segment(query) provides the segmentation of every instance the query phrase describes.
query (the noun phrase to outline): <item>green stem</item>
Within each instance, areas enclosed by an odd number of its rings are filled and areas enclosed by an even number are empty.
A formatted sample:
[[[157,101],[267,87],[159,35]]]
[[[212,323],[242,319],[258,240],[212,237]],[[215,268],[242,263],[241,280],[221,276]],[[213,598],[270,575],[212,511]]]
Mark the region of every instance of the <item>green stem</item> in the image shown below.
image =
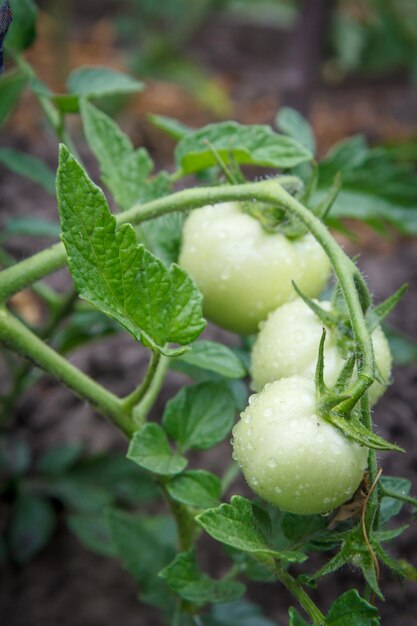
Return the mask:
[[[274,573],[276,577],[290,592],[296,599],[313,621],[313,624],[319,626],[325,625],[325,617],[319,609],[304,590],[288,572],[277,564],[274,569]]]
[[[133,392],[123,399],[123,406],[126,412],[130,413],[135,406],[141,401],[150,388],[157,371],[158,366],[162,355],[158,352],[152,352],[151,359],[145,377],[141,383]]]
[[[236,462],[232,462],[228,467],[225,472],[222,478],[221,483],[221,493],[224,495],[235,480],[240,473],[240,469]]]
[[[25,362],[18,367],[14,376],[14,382],[10,391],[7,396],[3,399],[0,415],[0,426],[4,423],[12,411],[17,400],[23,392],[28,386],[28,381],[32,371],[32,364],[29,362]],[[48,323],[36,335],[41,339],[46,339],[54,332],[59,325],[71,312],[78,297],[77,291],[73,290],[62,299],[59,307],[54,310]]]
[[[349,391],[352,399],[339,404],[338,411],[347,413],[360,396],[364,394],[374,379],[374,361],[372,343],[366,325],[363,312],[366,294],[363,290],[358,294],[358,288],[363,286],[363,280],[355,266],[339,246],[327,229],[318,218],[288,193],[274,180],[241,185],[192,189],[184,190],[139,206],[135,206],[116,217],[118,224],[129,222],[136,224],[173,212],[183,212],[205,205],[231,200],[255,200],[281,206],[305,225],[321,245],[329,258],[345,298],[357,347],[358,378]],[[0,273],[0,302],[5,300],[17,291],[66,264],[65,250],[62,244],[56,245]]]
[[[415,508],[417,508],[417,498],[413,498],[413,497],[401,494],[398,493],[386,488],[387,487],[382,486],[381,488],[383,496],[393,498],[402,501],[411,505]]]
[[[133,417],[135,425],[139,426],[145,422],[147,417],[159,394],[159,392],[164,382],[170,363],[170,358],[165,356],[161,356],[158,365],[151,383],[147,391],[140,402],[133,408]]]
[[[132,421],[125,411],[121,400],[81,371],[47,345],[22,323],[3,309],[0,313],[0,340],[36,364],[75,391],[77,395],[88,400],[99,409],[101,413],[111,419],[125,434],[130,435],[132,431]]]

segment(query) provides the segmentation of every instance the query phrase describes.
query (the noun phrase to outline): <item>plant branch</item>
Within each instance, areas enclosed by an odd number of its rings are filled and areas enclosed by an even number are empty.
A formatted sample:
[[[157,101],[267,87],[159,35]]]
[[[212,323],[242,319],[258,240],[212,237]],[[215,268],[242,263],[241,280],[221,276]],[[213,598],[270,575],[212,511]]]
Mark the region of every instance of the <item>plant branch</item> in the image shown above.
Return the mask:
[[[135,406],[142,400],[150,388],[157,371],[158,366],[161,358],[161,353],[152,351],[150,362],[145,377],[139,386],[130,394],[123,399],[123,407],[129,414]]]
[[[61,381],[81,397],[86,399],[98,408],[102,414],[109,418],[128,436],[133,432],[133,422],[125,411],[121,400],[81,371],[47,345],[16,318],[3,309],[0,313],[0,340]]]
[[[291,575],[291,574],[279,565],[277,563],[273,571],[276,577],[290,592],[296,599],[313,621],[314,626],[321,626],[325,625],[325,617],[319,609],[304,590]]]
[[[159,362],[152,380],[147,391],[139,403],[133,408],[133,419],[136,427],[142,425],[145,421],[158,396],[160,390],[164,382],[170,363],[170,358],[162,355]]]

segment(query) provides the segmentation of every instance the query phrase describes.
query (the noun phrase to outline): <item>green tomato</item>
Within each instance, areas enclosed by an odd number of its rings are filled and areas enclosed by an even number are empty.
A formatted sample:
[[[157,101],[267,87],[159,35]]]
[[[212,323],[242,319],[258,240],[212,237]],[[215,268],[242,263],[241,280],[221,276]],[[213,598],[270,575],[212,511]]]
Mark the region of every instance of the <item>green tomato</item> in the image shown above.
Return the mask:
[[[305,515],[329,512],[352,497],[360,483],[367,464],[368,450],[348,439],[332,425],[317,415],[315,386],[313,380],[298,376],[292,376],[267,385],[261,392],[250,397],[248,406],[233,430],[233,456],[238,463],[250,487],[265,500],[285,511]]]
[[[270,314],[268,318],[261,326],[260,331],[252,350],[252,364],[251,369],[254,390],[261,390],[266,384],[295,374],[312,378],[317,362],[319,346],[323,327],[322,322],[306,304],[302,299],[298,298],[292,302],[284,305]],[[332,386],[343,368],[344,360],[337,349],[335,331],[327,329],[324,351],[324,378],[327,385]],[[389,381],[391,373],[392,359],[388,343],[381,328],[377,327],[372,334],[372,340],[376,362],[383,380]],[[369,389],[369,397],[372,407],[385,391],[386,386],[376,380]],[[331,308],[331,302],[323,301],[318,304],[328,312]]]
[[[291,281],[295,281],[306,294],[313,297],[320,293],[328,280],[330,272],[330,264],[324,252],[314,238],[308,234],[296,240],[291,241],[281,234],[269,234],[264,231],[258,220],[242,212],[238,203],[231,202],[207,207],[191,212],[185,223],[179,263],[193,278],[204,296],[204,311],[207,318],[227,329],[244,334],[250,334],[257,331],[259,323],[266,318],[269,312],[296,297]]]

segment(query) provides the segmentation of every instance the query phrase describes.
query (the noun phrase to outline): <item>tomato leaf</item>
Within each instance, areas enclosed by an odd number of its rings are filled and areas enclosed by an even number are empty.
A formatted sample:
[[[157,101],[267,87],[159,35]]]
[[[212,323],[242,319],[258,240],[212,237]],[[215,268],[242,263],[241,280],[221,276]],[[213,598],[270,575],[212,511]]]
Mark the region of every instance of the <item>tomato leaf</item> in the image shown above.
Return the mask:
[[[303,562],[307,556],[299,552],[293,551],[276,551],[270,547],[264,535],[265,524],[261,523],[257,515],[258,509],[253,507],[250,501],[240,496],[233,496],[230,504],[222,504],[216,508],[206,510],[195,518],[205,531],[215,539],[231,547],[261,556],[267,556],[292,562]]]
[[[118,322],[135,338],[151,348],[169,356],[181,353],[183,349],[169,349],[164,346],[170,342],[186,345],[194,340],[204,328],[205,322],[202,316],[202,296],[186,273],[176,265],[172,265],[167,269],[162,262],[137,243],[136,235],[131,225],[127,224],[117,228],[115,218],[110,212],[103,193],[87,176],[83,169],[65,147],[61,145],[60,162],[57,178],[58,203],[63,232],[63,240],[66,247],[71,274],[81,296]]]
[[[108,512],[108,517],[112,541],[125,569],[129,572],[140,585],[140,598],[144,603],[162,607],[165,611],[170,612],[174,610],[174,598],[164,580],[158,577],[158,573],[173,560],[176,552],[176,532],[174,520],[167,516],[159,516],[155,515],[151,517],[139,516],[119,510],[113,509]]]
[[[236,379],[243,378],[246,374],[246,370],[242,362],[231,349],[224,345],[213,341],[201,340],[192,344],[191,350],[176,358],[180,361],[207,370],[214,372],[228,378]]]
[[[189,470],[181,473],[173,478],[166,484],[166,488],[171,498],[178,502],[194,508],[204,509],[217,506],[219,504],[221,493],[221,481],[217,476],[210,472],[203,470]]]
[[[55,195],[55,174],[44,162],[39,159],[19,151],[3,147],[0,151],[0,163],[12,171],[25,177],[38,184],[51,194]]]
[[[234,122],[222,122],[217,124],[212,124],[187,134],[180,140],[175,151],[175,158],[178,166],[184,174],[195,172],[216,165],[216,160],[213,154],[213,148],[217,151],[218,155],[227,163],[232,156],[237,163],[287,169],[312,159],[311,152],[292,138],[275,133],[269,126],[263,125],[244,126]]]
[[[316,144],[313,129],[307,120],[297,111],[289,107],[283,107],[278,112],[275,119],[275,125],[285,134],[293,138],[308,149],[313,154],[316,152]]]
[[[127,458],[133,461],[142,467],[154,473],[164,475],[175,475],[182,471],[187,465],[187,459],[173,452],[170,447],[166,435],[160,426],[154,423],[146,423],[139,431],[135,432],[130,443]]]
[[[252,603],[245,601],[234,601],[236,602],[216,605],[212,607],[210,615],[203,617],[204,626],[278,626],[276,623],[264,617],[259,607]]]
[[[190,448],[197,449],[207,449],[222,441],[231,430],[235,411],[235,400],[230,391],[226,386],[220,383],[204,382],[199,384],[182,388],[176,396],[167,403],[163,417],[163,426],[169,437],[175,440],[182,452]]]
[[[411,164],[396,163],[389,151],[381,147],[369,148],[362,136],[356,136],[341,142],[332,148],[326,157],[320,164],[317,196],[319,200],[328,190],[336,174],[340,172],[342,180],[342,187],[332,209],[331,217],[337,219],[342,217],[358,219],[368,223],[374,228],[383,229],[388,222],[404,234],[412,235],[417,233],[417,209],[415,192],[417,177]]]
[[[144,89],[144,84],[126,74],[109,68],[104,66],[87,66],[75,69],[69,76],[67,82],[67,87],[70,94],[92,98],[111,96],[115,95],[136,93]]]
[[[384,524],[390,519],[399,513],[404,505],[404,502],[398,499],[385,495],[383,490],[379,513],[381,526]],[[410,493],[412,482],[405,478],[386,476],[381,476],[380,481],[383,487],[391,492],[396,493],[400,496],[406,496]]]
[[[24,50],[31,46],[34,41],[36,34],[36,27],[37,7],[33,0],[10,0],[10,4],[13,12],[13,20],[10,26],[7,37],[7,46],[19,52]]]
[[[78,443],[57,446],[49,450],[42,455],[37,465],[37,469],[42,473],[50,475],[59,475],[66,471],[78,461],[83,451],[83,446]]]
[[[182,139],[184,136],[190,132],[193,132],[193,129],[187,126],[181,122],[175,119],[166,116],[158,115],[152,114],[154,115],[148,115],[148,120],[156,127],[164,132],[173,139],[178,140]]]
[[[326,622],[331,626],[352,626],[352,624],[357,624],[363,626],[380,626],[380,621],[377,608],[362,598],[354,588],[346,592],[335,601],[331,607],[326,618]]]
[[[183,599],[198,605],[203,605],[209,603],[219,603],[230,602],[242,596],[245,591],[245,586],[239,582],[224,580],[215,580],[198,570],[194,551],[178,554],[172,563],[171,563],[159,573],[159,576],[164,579],[170,588]]]
[[[111,557],[117,557],[117,552],[112,540],[109,522],[106,516],[101,513],[82,513],[70,515],[67,519],[67,524],[69,528],[86,548],[91,551],[102,556]]]
[[[27,81],[27,76],[18,70],[16,70],[7,73],[0,78],[0,126],[2,126],[7,120],[18,101],[26,85]]]
[[[10,534],[10,547],[13,557],[17,563],[24,564],[30,561],[46,544],[50,538],[55,528],[55,513],[53,508],[49,501],[45,499],[29,493],[21,492],[18,497],[14,505],[12,516]]]
[[[135,150],[129,138],[111,118],[84,99],[80,102],[80,108],[85,134],[89,145],[99,162],[101,177],[119,206],[124,210],[130,208],[133,204],[151,199],[154,194],[153,189],[156,185],[146,180],[153,170],[153,163],[147,151],[143,148]],[[162,179],[158,179],[160,186],[159,195],[163,195],[169,192],[169,183],[163,179],[165,185],[161,185]]]

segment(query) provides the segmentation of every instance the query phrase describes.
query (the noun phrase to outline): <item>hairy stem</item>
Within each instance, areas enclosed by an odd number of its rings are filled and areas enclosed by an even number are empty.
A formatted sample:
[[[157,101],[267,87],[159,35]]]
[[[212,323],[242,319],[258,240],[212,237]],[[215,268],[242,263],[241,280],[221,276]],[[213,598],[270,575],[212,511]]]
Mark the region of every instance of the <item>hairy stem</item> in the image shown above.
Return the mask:
[[[276,577],[290,592],[296,599],[313,621],[314,626],[321,626],[325,625],[325,618],[319,609],[304,590],[291,575],[287,571],[277,564],[274,569],[274,573]]]

